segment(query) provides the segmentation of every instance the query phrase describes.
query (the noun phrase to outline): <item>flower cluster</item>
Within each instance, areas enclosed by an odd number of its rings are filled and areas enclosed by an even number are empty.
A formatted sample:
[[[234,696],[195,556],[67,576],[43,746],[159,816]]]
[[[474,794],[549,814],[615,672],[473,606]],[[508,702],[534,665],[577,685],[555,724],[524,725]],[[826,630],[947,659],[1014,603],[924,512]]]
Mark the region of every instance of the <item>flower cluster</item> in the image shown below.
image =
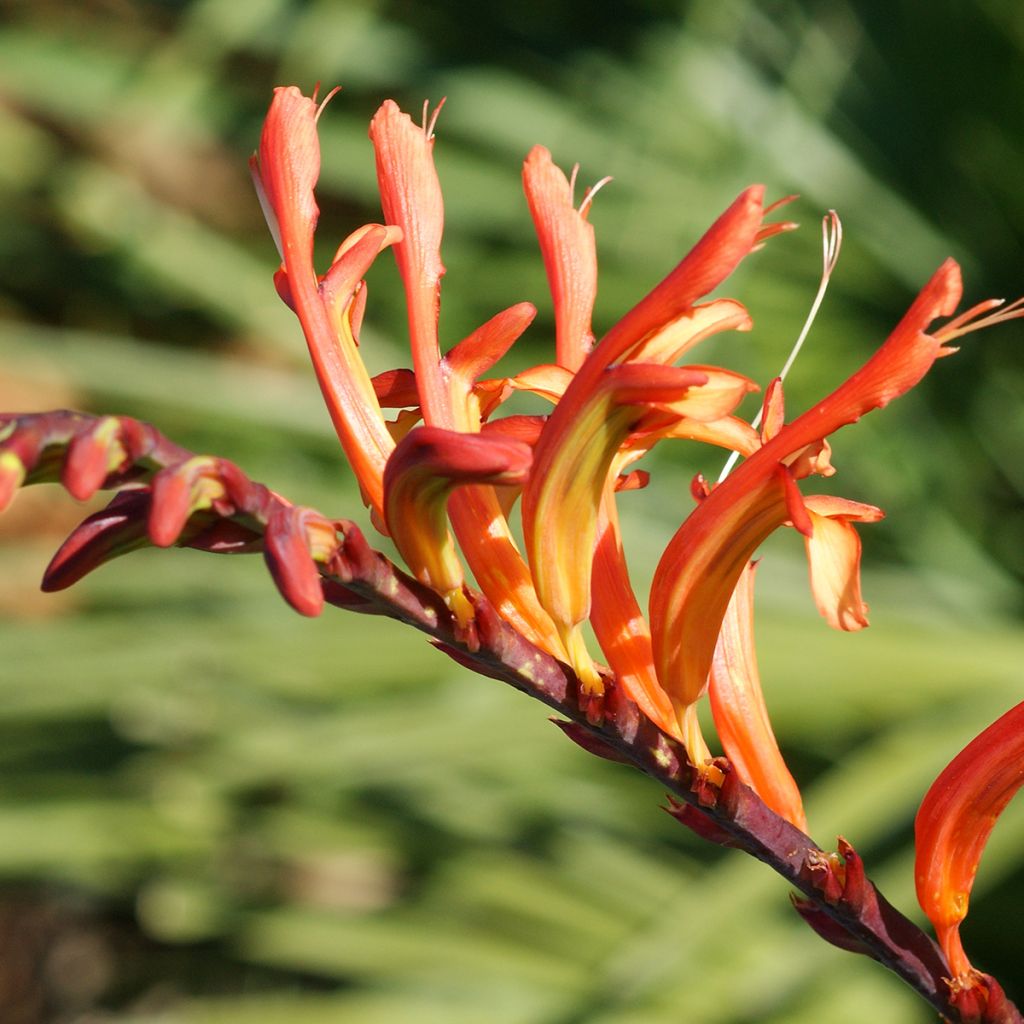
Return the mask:
[[[555,361],[500,378],[486,376],[529,325],[536,310],[526,302],[505,310],[443,354],[438,332],[444,204],[432,157],[434,118],[418,126],[389,100],[370,124],[385,224],[364,226],[343,242],[326,274],[318,275],[312,262],[319,156],[315,125],[323,107],[294,88],[277,89],[252,166],[260,198],[283,261],[275,280],[281,296],[298,313],[332,418],[377,527],[391,536],[414,575],[440,593],[471,643],[475,610],[463,561],[500,615],[532,643],[573,666],[598,718],[605,685],[582,628],[589,621],[610,670],[648,718],[683,742],[694,765],[712,775],[716,770],[696,717],[697,702],[709,688],[719,740],[735,770],[780,814],[803,826],[799,792],[781,760],[761,698],[752,640],[753,554],[778,526],[792,526],[805,537],[814,599],[830,626],[852,631],[868,624],[859,582],[860,543],[853,524],[881,519],[879,508],[834,497],[801,493],[800,480],[832,474],[828,435],[913,388],[956,337],[1023,312],[1018,302],[993,314],[998,302],[985,302],[931,331],[935,318],[953,316],[961,296],[960,268],[950,259],[937,270],[887,340],[857,372],[805,413],[786,423],[781,379],[768,384],[758,430],[733,414],[740,401],[758,386],[735,372],[705,365],[675,365],[701,340],[722,331],[751,329],[748,312],[731,298],[703,301],[763,240],[794,225],[765,222],[762,187],[744,190],[670,274],[596,341],[591,322],[597,276],[594,231],[587,219],[596,187],[574,206],[574,186],[539,146],[525,160],[523,182],[553,298],[556,324]],[[734,473],[715,485],[694,481],[695,507],[671,539],[656,569],[646,618],[630,584],[616,513],[616,491],[643,486],[647,476],[629,467],[665,438],[687,438],[719,446],[744,457]],[[407,299],[412,366],[370,378],[358,355],[358,333],[366,301],[365,271],[387,246],[394,251]],[[517,391],[531,391],[554,405],[547,417],[496,416],[504,400]],[[508,517],[520,497],[525,558],[514,540]],[[383,409],[402,410],[389,421]]]
[[[804,829],[801,797],[777,747],[762,697],[753,645],[753,554],[771,532],[788,525],[804,536],[815,603],[831,627],[854,631],[868,624],[859,581],[860,543],[854,524],[878,521],[883,513],[869,504],[801,492],[802,480],[832,474],[828,436],[914,387],[960,335],[1024,313],[1019,303],[984,302],[933,330],[933,320],[953,316],[961,296],[960,269],[952,259],[940,266],[885,342],[859,370],[811,408],[787,423],[781,378],[768,384],[755,426],[734,415],[737,405],[758,386],[741,374],[708,365],[677,365],[703,338],[752,328],[746,309],[732,298],[706,299],[761,242],[795,225],[764,220],[780,203],[765,207],[760,185],[744,190],[665,279],[597,339],[591,323],[598,277],[594,232],[588,218],[597,185],[575,206],[574,186],[543,147],[535,147],[524,162],[523,185],[542,254],[555,312],[554,361],[507,376],[487,376],[535,317],[529,302],[506,309],[445,352],[438,333],[444,209],[432,155],[437,114],[418,125],[388,100],[370,124],[385,223],[362,227],[343,242],[325,275],[312,265],[319,153],[315,124],[324,106],[292,87],[276,92],[251,169],[282,260],[276,287],[300,320],[334,424],[377,528],[390,535],[413,574],[444,597],[466,643],[474,643],[474,596],[465,583],[470,574],[497,613],[534,645],[571,665],[580,679],[590,719],[601,721],[607,671],[646,717],[685,745],[690,761],[712,785],[721,777],[697,720],[697,704],[708,690],[719,740],[733,770],[779,814]],[[968,989],[972,972],[955,935],[988,826],[1020,780],[1020,714],[998,731],[1003,746],[985,740],[977,757],[966,750],[939,781],[918,816],[921,903],[936,923],[957,984]],[[692,488],[695,506],[669,542],[654,574],[646,617],[631,586],[617,517],[616,492],[645,486],[646,473],[630,468],[657,443],[671,437],[710,443],[742,458],[735,470],[714,485],[698,477]],[[365,271],[388,246],[395,256],[407,300],[412,365],[370,378],[358,355],[358,336],[366,299]],[[499,416],[502,402],[522,390],[551,402],[549,416]],[[979,778],[1016,771],[975,800]],[[521,552],[509,521],[518,498],[524,544]],[[597,663],[583,631],[591,626],[608,668]]]
[[[796,908],[818,932],[839,946],[876,955],[919,985],[940,1010],[953,1006],[962,1021],[1021,1021],[995,981],[972,967],[958,936],[980,857],[995,820],[1024,781],[1024,703],[990,726],[940,774],[918,812],[916,879],[919,902],[935,926],[942,952],[880,899],[848,842],[828,856],[808,839],[800,792],[778,749],[762,694],[753,639],[755,552],[778,527],[792,527],[804,537],[815,603],[830,626],[847,631],[867,626],[856,525],[881,519],[874,505],[804,491],[808,478],[832,475],[829,435],[909,390],[967,333],[1024,314],[1024,305],[990,300],[954,316],[961,294],[960,270],[951,259],[940,266],[893,331],[862,367],[811,408],[787,422],[781,375],[767,384],[754,422],[739,418],[736,408],[759,386],[737,372],[702,364],[679,365],[699,342],[719,332],[751,330],[751,318],[739,301],[709,297],[747,255],[793,224],[765,220],[787,200],[766,206],[760,185],[743,191],[672,271],[598,339],[591,323],[598,279],[594,232],[588,218],[598,183],[575,205],[574,185],[540,146],[527,155],[522,178],[555,309],[554,361],[501,376],[494,368],[531,324],[537,310],[526,301],[502,311],[453,346],[438,337],[444,206],[432,154],[437,113],[417,125],[389,100],[371,122],[384,223],[361,226],[342,242],[325,274],[314,267],[321,104],[292,87],[276,89],[252,168],[258,195],[282,260],[275,286],[301,323],[324,398],[375,528],[392,538],[415,581],[367,546],[355,526],[289,503],[224,459],[193,455],[138,421],[65,412],[0,416],[0,511],[21,484],[57,478],[79,499],[103,487],[121,489],[109,506],[87,518],[63,545],[44,576],[45,589],[62,589],[102,562],[148,543],[229,552],[261,550],[281,592],[298,611],[314,616],[328,603],[392,615],[425,629],[440,647],[483,673],[495,666],[569,715],[566,733],[597,754],[628,757],[688,799],[670,812],[708,838],[749,849],[803,888]],[[730,453],[719,481],[694,480],[693,507],[660,556],[645,615],[630,580],[617,513],[618,492],[644,488],[648,475],[634,464],[666,438],[704,442]],[[358,350],[370,265],[387,248],[396,259],[406,298],[412,364],[370,377]],[[520,391],[550,403],[549,415],[502,415],[502,405]],[[840,225],[834,214],[825,220],[824,288],[838,255]],[[723,757],[713,757],[696,712],[707,693]]]

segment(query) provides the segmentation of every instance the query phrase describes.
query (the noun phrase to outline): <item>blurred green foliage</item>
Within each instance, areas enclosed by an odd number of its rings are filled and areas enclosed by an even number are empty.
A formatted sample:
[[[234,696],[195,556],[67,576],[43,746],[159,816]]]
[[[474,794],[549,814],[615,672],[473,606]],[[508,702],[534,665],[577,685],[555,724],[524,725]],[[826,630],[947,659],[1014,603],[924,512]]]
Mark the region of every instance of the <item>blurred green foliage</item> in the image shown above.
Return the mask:
[[[617,6],[275,0],[7,2],[0,40],[0,406],[68,405],[147,417],[184,444],[228,456],[289,497],[353,518],[360,508],[305,361],[299,332],[270,285],[275,258],[245,172],[272,84],[344,84],[322,119],[321,241],[325,256],[350,229],[379,216],[366,123],[385,95],[416,111],[425,96],[448,96],[435,149],[448,205],[442,333],[452,343],[501,307],[528,297],[542,309],[518,359],[538,358],[551,338],[550,302],[519,183],[518,162],[539,141],[587,181],[614,175],[593,209],[603,272],[596,324],[606,326],[662,276],[741,187],[758,179],[777,197],[797,191],[803,231],[774,240],[727,284],[755,315],[756,333],[718,341],[701,355],[766,381],[781,363],[815,290],[820,264],[818,218],[831,206],[843,214],[847,243],[828,300],[787,392],[798,411],[842,379],[884,336],[928,274],[949,253],[964,263],[968,300],[1023,289],[1024,11],[1016,1],[632,0]],[[0,524],[0,609],[0,1009],[6,1022],[482,1022],[532,1024],[790,1021],[925,1022],[931,1014],[881,968],[823,945],[791,913],[782,884],[753,861],[701,847],[656,808],[658,791],[630,772],[587,758],[549,728],[539,707],[459,669],[398,625],[339,614],[301,621],[277,600],[258,561],[148,552],[105,569],[65,600],[32,596],[48,552],[82,511],[55,490],[28,491]],[[1012,325],[971,340],[911,395],[837,438],[840,493],[885,506],[891,519],[864,531],[875,626],[862,636],[830,635],[814,616],[793,537],[768,546],[759,604],[762,668],[778,734],[806,790],[811,829],[824,845],[842,830],[895,903],[912,911],[911,819],[928,782],[962,744],[1020,696],[1024,430],[1021,328]],[[975,959],[1024,999],[1015,908],[1024,907],[1024,813],[1011,807],[985,857],[966,934]],[[718,460],[680,450],[658,453],[651,491],[621,499],[629,547],[642,580],[688,506],[687,478]],[[404,313],[393,267],[384,259],[372,273],[364,349],[374,370],[403,364]]]

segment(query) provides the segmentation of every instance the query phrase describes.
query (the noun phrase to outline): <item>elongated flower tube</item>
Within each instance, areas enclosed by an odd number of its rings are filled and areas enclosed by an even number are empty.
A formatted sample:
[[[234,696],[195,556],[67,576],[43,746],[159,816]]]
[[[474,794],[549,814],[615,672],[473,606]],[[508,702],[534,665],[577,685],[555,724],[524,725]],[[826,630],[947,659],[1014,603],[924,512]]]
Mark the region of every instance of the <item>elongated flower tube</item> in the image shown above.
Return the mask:
[[[741,574],[727,609],[715,650],[710,677],[709,696],[716,729],[726,755],[742,781],[751,787],[766,804],[801,830],[806,831],[806,820],[799,790],[780,753],[763,697],[755,650],[753,620],[755,563],[749,563]]]
[[[480,483],[520,486],[526,480],[532,457],[530,447],[517,441],[491,435],[458,433],[424,425],[411,431],[397,447],[385,470],[385,507],[388,529],[407,564],[421,581],[438,591],[448,604],[461,628],[467,629],[473,617],[473,609],[464,592],[465,580],[447,525],[446,506],[452,492],[459,484]]]
[[[539,241],[555,309],[556,329],[556,356],[558,364],[572,371],[579,369],[593,344],[591,317],[597,290],[597,261],[593,227],[587,222],[587,214],[595,189],[590,190],[578,210],[573,203],[574,171],[572,183],[553,162],[549,151],[541,146],[535,146],[524,163],[523,184]]]
[[[451,405],[441,366],[438,327],[441,279],[445,271],[440,250],[444,221],[443,199],[433,160],[433,125],[417,126],[389,99],[379,109],[371,122],[370,135],[376,157],[377,173],[385,221],[402,229],[402,241],[393,248],[405,290],[413,363],[425,420],[428,424],[452,429]]]
[[[572,433],[574,421],[580,406],[597,386],[604,371],[657,332],[691,312],[697,301],[721,283],[756,245],[762,221],[763,186],[753,186],[741,194],[715,222],[672,272],[608,331],[578,370],[552,414],[534,452],[537,464],[546,464]]]
[[[313,239],[319,212],[313,192],[320,172],[320,150],[315,125],[321,109],[295,87],[277,88],[263,127],[259,147],[250,164],[259,199],[283,263],[275,281],[282,298],[295,310],[303,329],[321,389],[337,433],[366,500],[379,519],[383,518],[383,468],[395,444],[388,432],[368,374],[357,351],[350,306],[363,275],[380,251],[400,237],[400,232],[377,225],[367,226],[344,242],[322,283],[313,266]]]
[[[962,946],[958,928],[968,912],[969,899],[980,860],[998,817],[1024,782],[1024,702],[1011,709],[970,742],[938,776],[923,800],[915,820],[915,878],[918,901],[935,928],[952,973],[950,981],[955,997],[965,1000],[972,989],[982,989],[985,978],[973,968]]]
[[[704,386],[725,372],[642,364],[626,364],[607,368],[594,390],[577,410],[572,431],[558,450],[546,449],[546,461],[537,461],[523,495],[522,510],[525,542],[539,599],[559,628],[571,662],[590,693],[601,693],[602,682],[587,652],[580,627],[590,613],[592,565],[601,503],[615,456],[630,434],[645,430],[645,418],[654,424],[693,412],[700,418],[717,419],[735,407],[750,383],[728,374],[731,387],[713,388],[710,396],[704,394]]]
[[[701,502],[672,539],[658,565],[652,585],[650,608],[652,633],[659,679],[683,719],[705,690],[720,627],[740,574],[761,542],[787,520],[808,536],[815,528],[796,484],[796,477],[819,468],[823,438],[872,409],[881,407],[916,384],[945,349],[941,332],[929,335],[924,330],[939,315],[951,316],[961,294],[959,267],[951,260],[943,264],[922,291],[891,335],[867,363],[829,396],[788,425],[782,427]]]
[[[619,527],[613,487],[606,485],[601,503],[593,565],[590,620],[599,644],[619,684],[645,715],[665,732],[681,738],[672,703],[658,682],[655,670],[649,625],[644,617],[631,585]]]
[[[451,430],[471,429],[472,412],[455,407],[462,386],[450,378],[458,360],[448,365],[441,359],[438,332],[441,276],[445,273],[440,251],[444,219],[443,201],[433,159],[433,122],[417,128],[393,101],[384,102],[371,123],[370,136],[376,155],[377,174],[385,220],[401,229],[404,238],[393,248],[405,290],[414,369],[424,421],[429,425]],[[480,587],[505,620],[538,646],[561,657],[565,654],[558,631],[538,601],[529,569],[519,552],[493,489],[481,485],[462,488],[450,498],[448,513],[455,535]]]

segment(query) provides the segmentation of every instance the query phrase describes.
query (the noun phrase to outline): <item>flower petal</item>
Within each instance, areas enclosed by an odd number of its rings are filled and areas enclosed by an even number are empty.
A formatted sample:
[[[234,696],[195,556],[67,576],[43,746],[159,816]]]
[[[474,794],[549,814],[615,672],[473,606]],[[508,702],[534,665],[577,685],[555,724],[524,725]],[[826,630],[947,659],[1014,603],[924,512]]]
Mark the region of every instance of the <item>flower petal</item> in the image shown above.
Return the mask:
[[[597,291],[597,261],[593,227],[587,222],[585,210],[577,210],[573,204],[572,187],[562,171],[554,165],[549,150],[536,145],[525,160],[523,171],[523,185],[539,241],[555,310],[557,363],[571,371],[578,369],[593,345],[594,338],[591,328],[591,315]]]
[[[754,644],[753,598],[756,563],[749,563],[740,576],[728,607],[714,653],[709,686],[709,698],[717,732],[726,755],[742,781],[751,787],[769,807],[803,831],[807,828],[800,792],[780,753],[763,697]]]
[[[313,235],[319,213],[313,192],[320,172],[320,152],[316,129],[317,105],[294,87],[276,89],[264,124],[258,151],[252,162],[254,181],[284,263],[274,280],[279,292],[300,320],[319,383],[337,433],[364,496],[379,521],[382,517],[382,479],[384,464],[394,447],[366,370],[358,354],[353,327],[353,295],[365,270],[383,247],[397,240],[396,230],[372,224],[349,236],[322,285],[313,265]]]
[[[938,776],[923,800],[915,820],[915,876],[918,901],[933,924],[954,976],[953,983],[967,989],[982,980],[971,966],[960,941],[959,928],[967,912],[974,879],[983,852],[995,822],[1024,781],[1024,702],[1014,707],[972,740]]]
[[[578,408],[570,431],[557,451],[546,449],[546,460],[538,460],[525,490],[522,509],[525,541],[538,597],[559,628],[575,669],[591,692],[600,692],[602,685],[584,646],[578,627],[590,614],[591,572],[601,500],[619,447],[643,420],[646,409],[684,397],[689,390],[706,382],[705,373],[670,367],[626,364],[608,369],[599,380],[599,385]],[[544,445],[544,436],[551,427],[550,419],[537,443],[538,454]]]
[[[833,628],[848,631],[860,630],[868,625],[868,608],[861,596],[860,574],[861,540],[852,522],[878,522],[885,514],[876,507],[832,496],[809,496],[803,499],[813,527],[811,535],[804,535],[809,565],[811,586],[819,612]]]
[[[472,608],[463,595],[464,574],[447,526],[446,509],[449,496],[457,485],[469,483],[520,485],[525,481],[532,459],[531,449],[522,443],[497,436],[459,433],[423,425],[411,431],[397,447],[385,470],[385,511],[388,530],[406,562],[418,579],[442,594],[462,627],[472,619]]]
[[[743,305],[733,299],[721,299],[708,303],[691,307],[647,337],[631,351],[629,357],[631,361],[673,363],[692,347],[712,335],[730,330],[747,331],[752,330],[753,322]]]

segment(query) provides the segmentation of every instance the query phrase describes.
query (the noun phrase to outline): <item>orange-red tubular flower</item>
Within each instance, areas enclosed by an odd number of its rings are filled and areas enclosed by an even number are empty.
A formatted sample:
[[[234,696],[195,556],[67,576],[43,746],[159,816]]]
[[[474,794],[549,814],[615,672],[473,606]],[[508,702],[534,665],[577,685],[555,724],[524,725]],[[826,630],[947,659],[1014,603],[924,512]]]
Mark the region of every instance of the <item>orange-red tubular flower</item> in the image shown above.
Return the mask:
[[[815,526],[795,484],[795,476],[822,469],[821,450],[825,436],[907,391],[923,377],[936,358],[951,351],[944,348],[940,331],[931,336],[924,331],[935,317],[952,315],[962,291],[957,263],[949,260],[940,267],[887,340],[865,365],[826,398],[790,424],[782,427],[699,504],[670,542],[656,570],[651,590],[650,611],[656,664],[661,685],[671,697],[681,717],[692,716],[692,708],[705,689],[721,624],[739,576],[761,542],[777,527],[788,521],[811,537]]]
[[[369,506],[382,518],[383,508],[382,470],[394,446],[364,366],[358,354],[352,329],[351,304],[361,279],[377,254],[400,235],[379,225],[368,226],[345,241],[322,285],[313,266],[313,236],[319,213],[313,192],[320,171],[320,151],[316,132],[317,104],[294,87],[277,88],[263,127],[259,148],[250,163],[260,202],[283,261],[276,279],[279,292],[299,316],[319,383],[337,433]]]
[[[621,360],[641,343],[676,320],[691,313],[697,300],[719,285],[755,246],[762,219],[763,186],[752,186],[743,192],[715,222],[670,274],[610,329],[580,367],[552,414],[535,452],[536,463],[545,464],[573,431],[573,421],[580,405],[597,386],[603,372],[611,365]]]
[[[664,419],[664,405],[699,392],[709,377],[701,371],[643,364],[615,366],[605,371],[597,387],[577,409],[572,428],[562,447],[543,464],[537,464],[523,493],[522,512],[525,543],[539,599],[558,627],[568,654],[588,693],[601,693],[602,682],[587,652],[580,626],[590,614],[591,572],[600,506],[613,462],[621,444],[642,425],[646,414]]]
[[[369,133],[375,149],[378,181],[386,221],[402,229],[403,240],[393,248],[405,288],[415,376],[425,424],[452,430],[471,429],[473,412],[455,402],[464,386],[452,378],[458,362],[447,363],[441,360],[438,333],[440,280],[444,272],[440,251],[444,217],[443,200],[433,160],[433,123],[419,127],[391,101],[385,101],[373,119]],[[518,551],[493,488],[470,485],[453,494],[447,508],[452,527],[477,582],[501,616],[534,643],[557,656],[565,657],[559,634],[538,601],[528,567]]]
[[[607,485],[603,496],[597,528],[597,541],[594,553],[590,621],[606,659],[624,693],[637,704],[643,714],[667,733],[681,738],[672,703],[660,686],[655,673],[650,630],[632,589],[619,528],[613,486]]]
[[[755,563],[748,563],[741,574],[727,609],[715,650],[710,677],[709,696],[716,729],[726,755],[741,780],[752,788],[768,806],[802,830],[806,831],[806,820],[799,790],[780,753],[763,699],[754,643],[753,610]]]
[[[386,100],[372,119],[369,134],[375,150],[378,181],[385,221],[400,228],[404,237],[393,249],[405,289],[414,368],[427,424],[452,428],[451,405],[441,368],[438,335],[440,281],[445,271],[440,252],[444,221],[443,197],[433,160],[433,125],[415,126],[392,100]]]
[[[549,151],[541,146],[534,146],[524,163],[523,184],[539,241],[555,309],[556,327],[556,357],[559,365],[574,372],[582,364],[594,341],[591,326],[591,315],[597,291],[597,260],[593,228],[586,219],[592,191],[577,210],[573,204],[573,185],[552,161]]]
[[[997,818],[1024,782],[1024,703],[1019,704],[982,732],[942,771],[925,796],[915,819],[915,877],[918,901],[933,924],[952,973],[951,986],[955,995],[962,995],[981,982],[982,976],[973,969],[960,941],[959,928],[967,912],[969,899],[979,862]]]
[[[447,526],[446,505],[453,490],[461,484],[482,483],[519,486],[524,483],[533,458],[528,445],[496,435],[464,434],[424,425],[413,430],[399,443],[385,470],[385,508],[388,530],[404,559],[418,579],[441,593],[461,626],[465,628],[473,618],[472,607],[464,592],[464,575]]]
[[[590,615],[592,568],[601,505],[621,446],[633,435],[654,431],[683,417],[716,421],[731,411],[754,385],[739,375],[709,367],[682,367],[628,363],[606,368],[593,392],[578,406],[571,430],[557,451],[548,450],[548,460],[536,464],[523,495],[522,513],[526,548],[540,601],[558,626],[570,658],[588,693],[601,693],[602,683],[586,650],[580,625]],[[559,405],[569,402],[568,394]]]

